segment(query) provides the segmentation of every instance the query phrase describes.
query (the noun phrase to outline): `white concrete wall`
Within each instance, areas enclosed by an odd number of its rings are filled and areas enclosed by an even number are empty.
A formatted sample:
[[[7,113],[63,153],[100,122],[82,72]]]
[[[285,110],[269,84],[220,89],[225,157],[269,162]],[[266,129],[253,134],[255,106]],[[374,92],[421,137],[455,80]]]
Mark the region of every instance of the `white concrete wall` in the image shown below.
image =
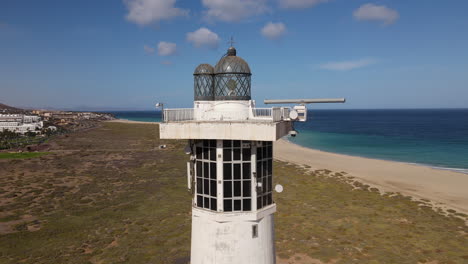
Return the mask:
[[[193,208],[198,212],[192,214],[192,232],[191,255],[191,264],[275,264],[274,227],[274,219],[273,214],[268,214],[257,220],[246,220],[242,218],[237,219],[232,217],[223,221],[215,220],[208,216],[207,217],[201,214],[199,209]],[[258,237],[252,237],[252,225],[258,225]]]
[[[243,100],[234,100],[230,101],[194,101],[194,120],[200,121],[225,120],[246,120],[250,117],[251,109],[253,105],[253,101]]]
[[[292,125],[290,121],[272,122],[224,122],[218,121],[208,122],[182,122],[164,123],[160,124],[160,139],[221,139],[242,140],[265,141],[275,141],[284,136],[292,129]]]

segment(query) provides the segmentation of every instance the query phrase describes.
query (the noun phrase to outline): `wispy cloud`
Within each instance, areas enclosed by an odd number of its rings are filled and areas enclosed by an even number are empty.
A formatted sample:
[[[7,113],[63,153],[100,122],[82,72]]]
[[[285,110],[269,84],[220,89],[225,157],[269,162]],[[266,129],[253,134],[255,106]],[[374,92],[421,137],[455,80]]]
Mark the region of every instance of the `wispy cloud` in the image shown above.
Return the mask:
[[[261,34],[265,37],[271,39],[278,39],[283,36],[286,32],[286,28],[285,24],[280,22],[278,23],[268,22],[261,30]]]
[[[280,8],[291,9],[300,9],[309,8],[321,3],[330,1],[328,0],[278,0],[278,1]]]
[[[363,59],[348,61],[330,62],[319,65],[320,69],[336,71],[346,71],[360,68],[368,66],[376,63],[377,61],[376,59],[372,58],[365,58]]]
[[[145,46],[143,47],[145,52],[148,54],[153,54],[155,50],[155,49],[147,45],[143,45]]]
[[[208,9],[204,11],[205,17],[206,20],[211,21],[217,20],[227,22],[239,22],[249,17],[257,15],[262,14],[269,11],[270,9],[267,5],[267,0],[202,0],[202,5]]]
[[[128,10],[128,14],[126,15],[126,19],[137,24],[142,25],[148,25],[163,20],[167,20],[175,17],[188,15],[188,10],[183,9],[175,7],[176,0],[123,0]]]
[[[361,6],[353,12],[354,18],[361,21],[365,20],[370,21],[378,21],[383,22],[384,25],[388,25],[394,23],[399,17],[399,13],[395,10],[382,5],[377,5],[370,3]]]
[[[201,28],[193,32],[189,32],[186,37],[188,42],[192,43],[192,45],[198,48],[205,47],[211,48],[214,49],[218,47],[220,39],[218,35],[210,30],[204,27]]]
[[[158,55],[163,56],[167,56],[176,54],[177,50],[177,46],[176,43],[162,41],[158,43]]]

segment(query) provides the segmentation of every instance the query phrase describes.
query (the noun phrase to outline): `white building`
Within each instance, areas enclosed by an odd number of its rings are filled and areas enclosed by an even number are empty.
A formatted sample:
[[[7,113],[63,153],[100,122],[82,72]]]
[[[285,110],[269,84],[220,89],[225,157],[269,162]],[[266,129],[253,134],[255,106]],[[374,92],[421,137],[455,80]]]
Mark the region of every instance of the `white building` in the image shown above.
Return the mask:
[[[29,132],[36,132],[43,128],[43,123],[38,116],[31,116],[19,114],[0,114],[0,131],[8,130],[17,133],[23,134]]]

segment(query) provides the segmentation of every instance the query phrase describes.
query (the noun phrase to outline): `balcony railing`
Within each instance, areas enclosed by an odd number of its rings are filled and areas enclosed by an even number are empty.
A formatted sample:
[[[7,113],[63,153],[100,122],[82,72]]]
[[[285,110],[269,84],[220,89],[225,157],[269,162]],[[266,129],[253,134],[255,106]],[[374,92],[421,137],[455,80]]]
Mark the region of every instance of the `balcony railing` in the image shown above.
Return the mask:
[[[194,109],[192,108],[182,108],[178,109],[164,109],[164,115],[163,113],[164,121],[164,122],[168,122],[175,121],[173,122],[194,120]]]
[[[246,112],[224,111],[204,111],[197,109],[190,108],[168,109],[164,109],[164,113],[163,118],[164,122],[200,121],[217,121],[215,120],[224,121],[267,121],[276,122],[289,120],[289,116],[290,108],[284,107],[276,107],[272,108],[251,108]]]

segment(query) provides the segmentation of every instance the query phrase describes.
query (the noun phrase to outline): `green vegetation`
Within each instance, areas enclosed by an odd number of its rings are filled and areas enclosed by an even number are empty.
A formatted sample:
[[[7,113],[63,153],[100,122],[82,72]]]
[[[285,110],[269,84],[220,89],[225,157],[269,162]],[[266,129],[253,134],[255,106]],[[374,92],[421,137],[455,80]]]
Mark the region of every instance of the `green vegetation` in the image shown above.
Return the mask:
[[[17,159],[34,158],[49,154],[49,152],[26,152],[16,153],[0,152],[0,159]]]
[[[34,159],[0,159],[0,263],[182,263],[190,254],[190,195],[186,189],[185,163],[188,157],[182,152],[186,142],[159,140],[157,125],[106,123],[101,127],[51,139],[51,153]],[[467,263],[468,255],[466,251],[468,228],[461,219],[455,217],[455,212],[446,217],[428,207],[427,202],[417,203],[400,195],[382,195],[361,184],[348,184],[353,179],[343,171],[338,174],[325,170],[313,171],[281,162],[274,162],[275,181],[285,186],[285,192],[274,195],[279,209],[275,216],[277,253],[280,258],[296,260],[303,255],[326,262],[331,260],[342,263]],[[159,144],[167,144],[167,149],[158,149]]]

